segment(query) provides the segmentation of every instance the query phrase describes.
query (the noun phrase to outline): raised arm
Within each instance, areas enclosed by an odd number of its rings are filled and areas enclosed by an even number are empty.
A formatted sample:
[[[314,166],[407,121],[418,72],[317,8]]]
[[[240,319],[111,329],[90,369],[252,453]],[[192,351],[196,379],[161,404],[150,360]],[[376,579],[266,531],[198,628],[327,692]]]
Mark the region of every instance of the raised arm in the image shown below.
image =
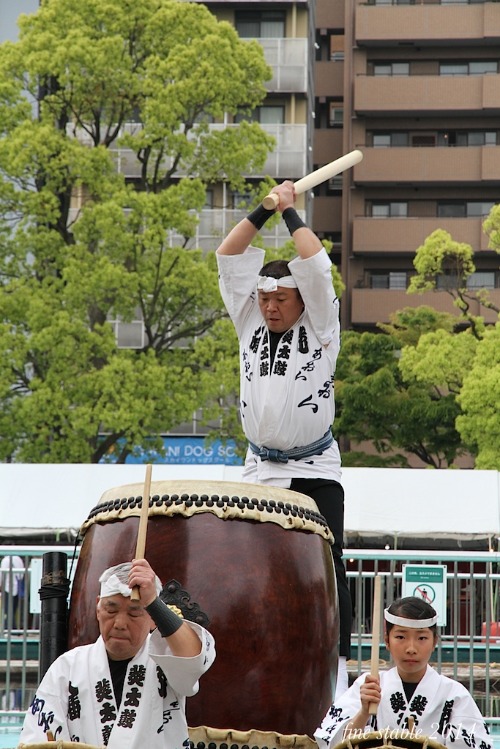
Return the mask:
[[[302,259],[306,259],[318,253],[323,247],[322,243],[312,230],[307,227],[297,213],[294,206],[296,195],[295,197],[294,184],[290,181],[286,181],[271,191],[279,194],[279,208],[292,237],[298,254]]]
[[[217,253],[221,255],[234,255],[241,254],[245,251],[264,224],[275,212],[274,210],[267,210],[261,204],[245,218],[240,221],[229,233],[218,248]]]
[[[137,586],[139,590],[141,603],[144,607],[156,625],[162,637],[166,638],[170,649],[174,655],[184,657],[195,657],[201,652],[201,642],[196,632],[161,600],[157,595],[155,583],[155,573],[145,558],[132,561],[132,567],[129,577],[129,587]]]

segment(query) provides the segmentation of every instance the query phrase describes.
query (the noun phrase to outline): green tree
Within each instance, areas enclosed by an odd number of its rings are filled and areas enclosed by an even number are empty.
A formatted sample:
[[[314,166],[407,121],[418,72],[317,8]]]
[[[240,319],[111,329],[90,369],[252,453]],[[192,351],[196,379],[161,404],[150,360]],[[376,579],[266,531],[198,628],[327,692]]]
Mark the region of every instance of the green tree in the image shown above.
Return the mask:
[[[344,333],[336,374],[335,388],[339,414],[335,421],[334,430],[337,435],[344,436],[357,443],[371,441],[379,455],[375,458],[359,451],[343,453],[343,465],[408,465],[407,453],[415,455],[426,465],[436,468],[450,467],[463,450],[460,438],[454,424],[459,410],[455,394],[448,389],[436,387],[434,378],[423,380],[411,365],[411,355],[428,335],[449,334],[444,330],[423,335],[416,346],[402,345],[400,335],[403,328],[405,339],[414,339],[411,327],[404,328],[409,319],[409,314],[395,315],[394,324],[397,334],[358,333],[350,330]],[[415,319],[421,323],[422,317],[429,321],[432,317],[426,312],[421,315],[415,314]],[[436,316],[435,324],[440,325],[440,317]],[[446,317],[443,324],[449,325]]]
[[[461,321],[467,321],[476,337],[480,340],[484,331],[484,319],[480,316],[474,315],[471,311],[471,302],[478,302],[484,307],[499,312],[498,308],[491,300],[486,290],[482,289],[476,291],[468,288],[467,280],[475,272],[474,255],[472,247],[468,244],[455,241],[448,232],[438,229],[431,234],[417,250],[414,261],[414,265],[417,272],[411,279],[408,289],[408,293],[420,293],[437,289],[439,276],[444,279],[443,288],[454,299],[454,304],[460,312]]]
[[[217,125],[225,115],[245,114],[257,106],[265,96],[264,82],[271,74],[258,43],[241,41],[229,23],[218,22],[205,6],[176,0],[46,0],[35,14],[21,17],[19,41],[0,46],[0,419],[0,459],[39,462],[97,462],[111,450],[119,461],[154,435],[181,422],[216,391],[219,383],[206,372],[200,388],[195,342],[223,316],[213,256],[185,248],[211,185],[222,180],[235,190],[246,190],[244,175],[262,168],[273,142],[255,122],[232,127]],[[109,320],[131,321],[141,317],[146,337],[138,350],[118,348]]]
[[[482,340],[477,344],[476,355],[471,367],[466,370],[462,387],[458,399],[463,412],[457,417],[457,427],[466,443],[476,454],[476,468],[481,469],[500,470],[500,420],[499,416],[500,390],[500,322],[494,326],[488,327]]]

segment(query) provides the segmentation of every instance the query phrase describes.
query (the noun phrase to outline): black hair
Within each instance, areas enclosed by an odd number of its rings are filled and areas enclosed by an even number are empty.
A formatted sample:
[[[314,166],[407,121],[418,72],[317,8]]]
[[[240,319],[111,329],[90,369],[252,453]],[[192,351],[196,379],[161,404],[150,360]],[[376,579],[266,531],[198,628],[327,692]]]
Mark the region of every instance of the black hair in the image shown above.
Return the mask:
[[[436,616],[436,612],[434,608],[423,599],[415,596],[410,596],[394,600],[387,610],[391,615],[417,620],[426,620]],[[387,636],[394,625],[390,622],[385,620]],[[429,628],[436,637],[437,633],[436,623]]]
[[[274,260],[267,263],[262,267],[259,273],[260,276],[266,276],[271,277],[277,279],[287,276],[292,276],[288,265],[288,261],[281,259],[278,260]]]

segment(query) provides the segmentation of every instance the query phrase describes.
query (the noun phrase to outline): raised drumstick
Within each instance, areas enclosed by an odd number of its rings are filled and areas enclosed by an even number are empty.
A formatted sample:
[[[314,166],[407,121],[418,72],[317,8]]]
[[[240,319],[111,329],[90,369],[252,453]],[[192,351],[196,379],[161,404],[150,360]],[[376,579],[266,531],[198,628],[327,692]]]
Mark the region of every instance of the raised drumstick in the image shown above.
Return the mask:
[[[294,183],[295,194],[299,195],[309,190],[360,162],[364,156],[360,150],[355,150],[323,166],[300,179]],[[265,209],[270,210],[278,208],[279,202],[279,195],[275,193],[270,193],[263,199],[262,204]]]
[[[152,467],[150,463],[146,467],[146,473],[142,497],[142,502],[138,533],[136,545],[135,559],[143,559],[145,555],[145,551],[149,508],[149,503],[151,479]],[[131,600],[140,601],[140,592],[138,586],[132,587]]]
[[[371,662],[371,676],[378,676],[379,670],[379,656],[380,634],[381,599],[381,577],[377,574],[374,578],[374,594],[373,601],[372,624]],[[369,715],[377,715],[378,703],[369,703]]]

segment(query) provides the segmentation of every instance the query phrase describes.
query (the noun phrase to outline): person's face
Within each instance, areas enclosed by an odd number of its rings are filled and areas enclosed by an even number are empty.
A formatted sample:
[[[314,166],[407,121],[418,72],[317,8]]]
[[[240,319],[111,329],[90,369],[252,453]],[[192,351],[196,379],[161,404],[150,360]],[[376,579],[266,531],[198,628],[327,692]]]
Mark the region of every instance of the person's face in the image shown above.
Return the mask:
[[[436,643],[436,635],[428,628],[419,629],[394,625],[386,638],[386,645],[391,655],[400,676],[403,681],[418,683],[424,675],[433,650]]]
[[[296,288],[282,287],[278,286],[277,290],[273,292],[258,291],[258,301],[260,309],[268,327],[272,332],[283,333],[290,329],[298,319],[302,313],[304,306],[301,296]]]
[[[133,658],[141,648],[150,630],[154,626],[150,617],[141,605],[127,597],[117,594],[99,599],[96,611],[100,632],[109,656],[112,660],[123,660]]]

